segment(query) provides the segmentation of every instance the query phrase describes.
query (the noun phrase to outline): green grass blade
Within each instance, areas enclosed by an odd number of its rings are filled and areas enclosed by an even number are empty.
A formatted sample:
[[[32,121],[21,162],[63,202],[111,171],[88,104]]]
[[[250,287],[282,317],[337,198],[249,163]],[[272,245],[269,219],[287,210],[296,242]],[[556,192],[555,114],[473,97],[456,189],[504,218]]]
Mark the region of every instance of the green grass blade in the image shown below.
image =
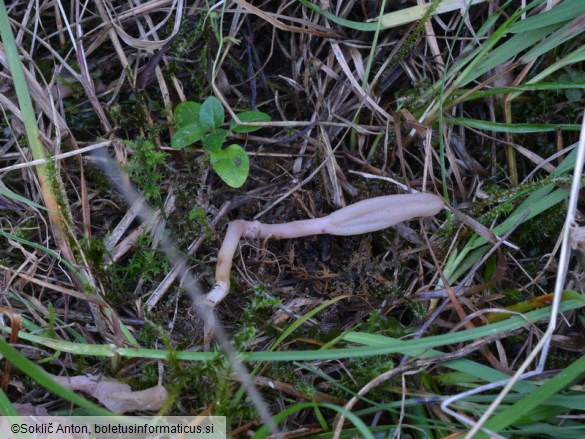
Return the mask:
[[[326,350],[270,352],[241,352],[244,361],[301,361],[324,360],[380,355],[396,353],[415,356],[422,355],[429,349],[473,340],[487,336],[523,327],[532,322],[536,322],[550,317],[550,307],[544,307],[537,310],[493,324],[459,332],[428,337],[416,340],[411,340],[406,344],[398,343],[394,340],[388,340],[386,344],[374,346],[342,348]],[[571,309],[575,309],[585,306],[585,296],[575,293],[570,299],[562,302],[561,307],[563,312]],[[130,356],[134,352],[143,356],[146,350],[119,348],[115,352],[123,356]],[[201,355],[203,353],[185,352],[176,352],[176,358],[183,360],[198,359],[195,354]],[[151,354],[157,352],[152,350]]]
[[[524,32],[517,34],[490,52],[486,54],[480,65],[467,76],[465,82],[460,85],[464,85],[478,78],[496,67],[504,64],[518,54],[522,52],[534,44],[541,40],[547,35],[558,29],[558,25],[552,25],[538,30]]]
[[[473,361],[465,359],[459,359],[443,363],[444,366],[456,371],[468,374],[483,381],[492,382],[499,382],[510,377],[504,373]],[[402,344],[405,347],[412,342],[405,340],[399,340],[375,334],[355,333],[350,333],[344,338],[349,342],[370,346],[385,345],[390,339],[394,343]],[[534,384],[521,382],[513,389],[526,392],[535,388]],[[445,353],[431,349],[418,356],[423,359],[442,355]]]
[[[380,18],[380,24],[377,20],[372,22],[361,22],[349,20],[339,17],[332,13],[321,8],[308,0],[299,0],[299,2],[314,11],[324,16],[331,21],[342,26],[347,28],[364,32],[375,32],[378,26],[382,29],[388,29],[400,26],[420,20],[423,18],[434,2],[425,3],[425,4],[402,9],[391,13],[385,14]],[[440,2],[438,7],[432,13],[432,15],[437,15],[461,9],[461,0],[434,0]],[[466,3],[470,6],[485,2],[487,0],[471,0]]]
[[[555,376],[547,381],[535,391],[511,406],[509,410],[506,410],[498,414],[488,421],[485,426],[494,431],[499,432],[515,423],[515,421],[528,414],[540,405],[545,403],[548,399],[568,386],[581,377],[585,376],[585,356],[582,356]]]
[[[428,112],[427,120],[432,121],[437,119],[442,111],[443,103],[451,98],[454,93],[458,93],[460,89],[479,76],[477,70],[483,68],[487,62],[492,63],[504,62],[510,55],[501,51],[494,56],[492,52],[501,40],[506,37],[509,27],[520,19],[523,12],[527,12],[542,2],[542,0],[534,0],[523,10],[517,10],[493,31],[491,29],[500,18],[500,13],[495,13],[490,16],[477,34],[478,38],[487,35],[487,39],[478,48],[472,43],[461,52],[467,54],[455,61],[452,67],[448,68],[442,79],[436,82],[422,97],[423,100],[434,102]],[[451,84],[446,91],[445,84]]]
[[[526,32],[543,28],[552,25],[556,25],[563,24],[571,20],[578,15],[585,13],[585,3],[581,0],[565,0],[565,1],[551,9],[538,14],[516,23],[509,28],[509,32],[514,33]]]
[[[46,207],[45,207],[26,198],[13,192],[6,188],[0,187],[0,195],[3,195],[8,198],[15,200],[32,207],[36,208],[40,210],[47,210]]]
[[[333,404],[325,403],[308,402],[306,403],[301,403],[289,406],[283,411],[274,416],[274,420],[278,423],[283,421],[290,416],[302,410],[319,407],[330,409],[342,414],[356,426],[362,438],[374,439],[374,436],[366,424],[354,413],[348,411],[343,408]],[[268,437],[269,432],[267,427],[263,425],[252,437],[252,439],[260,439]]]
[[[35,364],[23,356],[15,349],[11,346],[2,338],[0,338],[0,352],[5,358],[10,360],[15,367],[27,375],[40,385],[54,394],[82,408],[89,410],[96,416],[111,416],[111,412],[89,401],[77,394],[65,388],[57,383],[43,370]]]
[[[270,347],[268,350],[272,351],[278,347],[283,341],[297,329],[301,326],[308,320],[326,308],[332,305],[338,301],[347,298],[346,294],[329,300],[320,305],[293,322],[278,338]]]
[[[375,30],[370,50],[365,69],[364,76],[362,83],[362,89],[367,90],[371,69],[373,64],[377,47],[380,32],[381,28],[381,22],[382,21],[378,20],[376,30]],[[380,7],[380,17],[385,9],[386,5],[386,0],[382,0]]]
[[[17,418],[10,421],[20,422],[19,413],[8,398],[8,397],[1,388],[0,391],[0,417],[13,417]],[[31,439],[30,433],[24,433],[20,432],[14,435],[14,439]]]
[[[348,395],[352,397],[356,397],[364,402],[373,406],[376,410],[384,409],[385,405],[368,398],[364,395],[361,396],[331,376],[325,373],[319,369],[303,363],[297,362],[293,362],[294,365],[302,369],[303,369],[329,383],[332,388],[336,388]]]
[[[555,132],[559,130],[564,131],[580,131],[581,126],[577,124],[522,124],[518,123],[512,124],[493,122],[482,120],[472,119],[460,117],[452,117],[446,116],[445,120],[452,124],[480,130],[484,130],[502,133],[527,134],[532,133]]]
[[[452,75],[458,75],[453,82],[453,86],[445,96],[449,96],[454,90],[464,86],[475,79],[482,74],[478,70],[483,70],[485,66],[492,65],[486,71],[503,62],[510,58],[513,54],[506,53],[501,50],[496,49],[492,50],[508,33],[508,28],[520,19],[523,11],[527,11],[536,6],[540,1],[537,0],[529,4],[525,10],[518,10],[496,29],[481,46],[464,58],[463,65],[468,65],[462,70],[462,65],[458,62],[454,67]]]
[[[302,316],[291,324],[286,329],[272,344],[268,349],[268,351],[273,351],[289,336],[308,320],[326,308],[340,300],[348,298],[345,294],[329,300]],[[244,389],[240,388],[234,397],[238,400],[244,395]],[[250,374],[254,376],[261,369],[262,365],[258,364]]]
[[[486,43],[485,47],[493,47],[494,38],[498,40],[504,36],[500,31],[517,32],[514,36],[490,52],[476,58],[481,59],[481,64],[476,62],[477,68],[468,74],[462,73],[461,77],[465,77],[464,81],[459,82],[459,86],[463,86],[499,65],[503,64],[529,47],[549,35],[549,37],[530,51],[530,59],[526,58],[522,62],[527,62],[551,50],[566,40],[573,37],[582,31],[583,26],[573,26],[569,24],[559,30],[569,20],[585,12],[585,2],[572,0],[565,7],[559,12],[555,10],[561,6],[553,8],[548,16],[543,13],[523,21],[518,21],[520,9],[514,15],[496,30]],[[527,6],[526,11],[538,5],[534,2]],[[539,21],[525,23],[530,20],[535,20],[540,17]],[[573,10],[572,15],[566,10]]]
[[[42,251],[50,256],[60,263],[67,267],[70,271],[76,275],[80,281],[86,284],[88,283],[86,279],[79,272],[74,266],[64,259],[56,252],[42,245],[32,242],[10,233],[0,230],[0,235],[8,239],[13,240],[20,243]]]
[[[15,39],[10,24],[4,0],[0,0],[0,35],[4,48],[22,117],[23,122],[25,126],[26,136],[34,160],[45,160],[47,155],[42,143],[35,113]],[[69,212],[64,199],[61,199],[61,205],[57,199],[56,188],[61,185],[56,175],[51,175],[51,169],[48,163],[44,161],[35,166],[41,187],[41,191],[49,216],[52,226],[54,238],[60,247],[62,252],[70,253],[66,238],[67,230],[73,230],[71,224],[67,224]]]
[[[567,66],[585,61],[585,45],[581,45],[572,52],[567,55],[556,62],[547,67],[541,72],[536,75],[528,81],[527,80],[527,84],[537,83],[541,81],[550,76],[559,70]],[[521,93],[519,92],[510,95],[510,100],[514,99]]]
[[[0,391],[0,413],[4,416],[18,416],[19,414],[15,407],[12,404],[5,393],[1,388]]]
[[[535,83],[531,83],[510,87],[497,87],[484,90],[475,91],[467,94],[465,89],[461,89],[459,94],[453,96],[445,105],[452,106],[461,103],[474,100],[481,99],[492,96],[512,93],[519,94],[527,92],[540,91],[552,91],[557,92],[561,90],[585,89],[585,82],[539,82]]]
[[[427,337],[422,339],[411,340],[406,344],[390,339],[386,343],[373,346],[341,348],[337,349],[301,351],[267,352],[241,352],[242,359],[247,362],[262,361],[301,361],[324,360],[380,355],[396,353],[413,356],[424,355],[428,350],[442,346],[460,343],[520,328],[532,323],[548,318],[550,314],[550,307],[544,307],[519,316],[515,316],[500,322],[459,332]],[[168,359],[168,351],[164,350],[137,348],[119,348],[114,345],[82,344],[47,338],[21,332],[19,338],[62,352],[103,357],[112,357],[118,355],[122,357],[133,358]],[[177,360],[194,361],[208,361],[214,358],[216,354],[212,352],[202,352],[178,351],[173,355]],[[561,304],[561,312],[577,309],[585,306],[585,296],[573,292],[568,300],[564,300]],[[0,331],[9,332],[9,328],[0,326]],[[359,337],[358,333],[352,333],[352,337]],[[350,335],[346,333],[345,338],[349,339]],[[355,338],[354,341],[358,342],[359,338]]]
[[[563,43],[578,36],[580,34],[585,30],[585,14],[582,14],[569,23],[554,32],[543,41],[531,49],[531,50],[521,57],[520,62],[527,63],[536,60],[537,58],[554,49]]]
[[[493,229],[494,233],[499,236],[503,235],[520,221],[524,222],[534,217],[547,210],[566,199],[569,195],[568,191],[561,189],[554,189],[556,185],[548,184],[536,190],[531,194],[500,224]],[[444,268],[444,274],[450,282],[454,282],[458,279],[487,252],[487,241],[475,234],[461,250],[449,257],[448,261]],[[551,177],[559,177],[568,173],[574,168],[577,150],[575,148],[566,158],[551,175]]]
[[[347,420],[351,421],[358,430],[361,437],[369,439],[375,439],[375,437],[366,424],[354,413],[345,409],[345,408],[333,404],[327,403],[322,403],[318,406],[325,408],[335,411],[344,416]]]
[[[34,110],[28,89],[16,44],[8,18],[7,12],[4,0],[0,0],[0,34],[12,76],[13,82],[23,118],[25,123],[25,128],[34,159],[42,159],[46,158],[44,149],[41,143]],[[37,165],[37,169],[43,169],[46,173],[46,164]]]
[[[432,13],[433,16],[455,11],[460,11],[462,7],[470,7],[484,2],[486,0],[472,0],[462,3],[461,0],[438,0],[439,2],[438,6],[432,6],[436,1],[426,2],[421,5],[414,6],[386,14],[381,18],[382,29],[388,29],[400,26],[420,20],[426,15],[428,10],[434,7],[436,8]]]
[[[582,421],[575,421],[567,420],[563,422],[562,426],[542,423],[537,423],[530,425],[523,425],[514,432],[517,436],[514,437],[537,438],[548,437],[556,439],[583,439],[585,436],[585,426]]]
[[[558,189],[551,192],[554,187],[553,185],[548,185],[536,191],[517,207],[514,212],[499,225],[492,230],[498,236],[502,236],[520,221],[525,222],[553,207],[564,200],[569,196],[569,192],[563,189]],[[445,267],[444,272],[450,282],[456,281],[487,252],[487,241],[475,234],[452,262]]]
[[[315,4],[308,0],[299,0],[299,2],[308,8],[324,16],[331,21],[344,27],[364,32],[375,32],[378,26],[377,23],[366,23],[348,20],[343,18],[339,17],[332,13],[324,10]]]

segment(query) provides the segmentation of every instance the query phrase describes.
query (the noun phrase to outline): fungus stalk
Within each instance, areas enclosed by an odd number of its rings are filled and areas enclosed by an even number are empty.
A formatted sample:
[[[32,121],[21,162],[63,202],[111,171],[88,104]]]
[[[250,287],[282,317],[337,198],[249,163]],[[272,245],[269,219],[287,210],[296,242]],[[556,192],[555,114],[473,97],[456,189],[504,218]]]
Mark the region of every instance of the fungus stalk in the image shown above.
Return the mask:
[[[264,224],[257,221],[237,220],[230,222],[222,245],[218,254],[214,286],[205,298],[210,307],[214,307],[227,296],[230,286],[230,273],[233,259],[236,249],[241,238],[262,239],[288,239],[323,234],[346,236],[362,234],[381,230],[418,217],[435,216],[445,205],[443,199],[437,195],[424,193],[383,196],[367,199],[345,207],[321,218],[302,220],[279,224]]]

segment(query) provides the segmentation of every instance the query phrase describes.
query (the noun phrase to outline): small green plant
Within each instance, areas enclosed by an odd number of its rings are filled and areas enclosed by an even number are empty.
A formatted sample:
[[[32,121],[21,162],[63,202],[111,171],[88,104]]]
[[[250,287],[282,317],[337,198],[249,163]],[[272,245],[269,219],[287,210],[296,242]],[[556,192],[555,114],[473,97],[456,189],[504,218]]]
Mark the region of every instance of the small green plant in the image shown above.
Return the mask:
[[[585,82],[585,72],[578,70],[571,70],[567,73],[560,74],[559,81],[564,82],[570,83],[572,82],[576,83]],[[580,101],[582,97],[582,91],[577,88],[573,89],[569,89],[565,90],[565,95],[569,102],[576,103]]]
[[[191,101],[187,101],[180,104],[175,108],[174,117],[178,130],[171,138],[171,144],[173,148],[182,149],[201,141],[204,149],[212,167],[223,181],[231,187],[238,188],[243,185],[249,175],[249,159],[247,153],[240,145],[232,144],[224,148],[223,144],[230,133],[249,133],[257,130],[262,127],[249,125],[239,125],[232,119],[229,130],[221,129],[225,119],[225,112],[223,106],[217,98],[210,96],[201,104]],[[272,120],[268,114],[258,111],[247,111],[238,113],[238,118],[244,123],[265,122]]]

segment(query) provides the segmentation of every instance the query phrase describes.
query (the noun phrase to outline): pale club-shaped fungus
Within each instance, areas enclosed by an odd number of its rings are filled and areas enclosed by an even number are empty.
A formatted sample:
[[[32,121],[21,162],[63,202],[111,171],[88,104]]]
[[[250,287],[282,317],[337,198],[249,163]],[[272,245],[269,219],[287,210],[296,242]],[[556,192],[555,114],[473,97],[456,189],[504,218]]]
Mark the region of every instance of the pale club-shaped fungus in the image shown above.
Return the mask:
[[[443,209],[445,204],[442,198],[436,195],[427,193],[391,195],[372,198],[363,200],[340,209],[324,217],[313,219],[302,220],[279,224],[265,224],[258,221],[237,220],[230,222],[223,242],[218,254],[215,277],[215,284],[205,298],[208,305],[213,308],[228,295],[230,284],[230,274],[233,258],[239,242],[242,237],[252,239],[290,239],[322,234],[345,236],[362,234],[382,230],[402,222],[421,217],[433,216]],[[207,328],[208,335],[211,328]]]

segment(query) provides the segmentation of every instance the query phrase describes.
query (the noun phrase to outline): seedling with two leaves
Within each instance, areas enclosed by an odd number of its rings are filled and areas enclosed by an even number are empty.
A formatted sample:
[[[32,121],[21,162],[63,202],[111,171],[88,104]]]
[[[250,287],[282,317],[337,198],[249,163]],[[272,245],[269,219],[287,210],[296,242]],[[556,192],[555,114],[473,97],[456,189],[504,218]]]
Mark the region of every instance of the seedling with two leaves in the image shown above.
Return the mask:
[[[239,125],[232,119],[229,130],[221,128],[225,120],[225,112],[223,106],[217,98],[212,96],[205,99],[203,104],[191,101],[187,101],[180,104],[174,109],[174,119],[179,130],[171,137],[171,144],[173,148],[182,149],[201,141],[206,154],[212,167],[226,184],[235,188],[241,187],[247,179],[249,172],[249,159],[245,150],[240,145],[234,144],[223,147],[225,141],[231,133],[249,133],[260,129],[260,126],[250,125]],[[272,120],[268,114],[258,111],[246,111],[237,114],[240,121],[245,123],[266,122]]]

